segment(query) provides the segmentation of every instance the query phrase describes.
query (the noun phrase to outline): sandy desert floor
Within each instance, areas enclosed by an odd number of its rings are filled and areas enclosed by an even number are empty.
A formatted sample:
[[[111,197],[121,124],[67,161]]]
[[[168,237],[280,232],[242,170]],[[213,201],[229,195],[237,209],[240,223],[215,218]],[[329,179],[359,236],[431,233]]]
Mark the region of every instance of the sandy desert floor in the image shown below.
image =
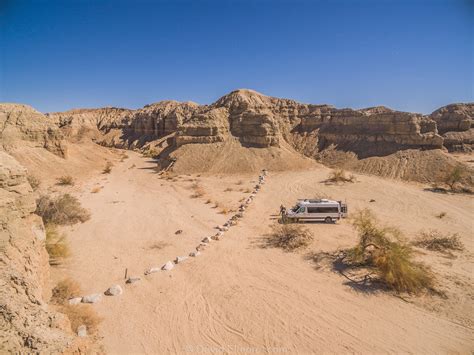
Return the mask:
[[[124,293],[117,297],[105,297],[95,306],[103,320],[99,329],[107,353],[172,353],[195,352],[256,353],[280,352],[293,353],[349,352],[362,353],[470,353],[474,350],[473,225],[473,197],[438,194],[422,190],[424,186],[360,175],[354,184],[329,185],[323,184],[330,170],[317,164],[313,168],[297,172],[270,172],[266,183],[240,222],[199,256],[187,260],[170,271],[143,276],[144,270],[193,251],[203,237],[211,235],[229,216],[222,213],[224,209],[236,209],[256,181],[258,175],[178,175],[171,180],[161,179],[154,169],[154,161],[128,151],[129,159],[116,163],[110,175],[98,175],[82,181],[72,190],[93,217],[86,223],[65,228],[73,254],[64,266],[55,272],[57,278],[66,274],[79,282],[86,293],[102,292],[116,282],[124,286]],[[347,219],[331,226],[318,223],[305,225],[314,233],[315,241],[305,252],[291,253],[265,247],[264,242],[281,204],[290,206],[300,197],[326,196],[347,201],[351,210],[370,207],[383,222],[399,226],[410,239],[423,229],[434,228],[444,232],[459,233],[467,249],[449,258],[432,252],[420,251],[418,258],[431,265],[438,276],[439,286],[449,296],[400,297],[381,291],[357,288],[341,275],[325,267],[321,268],[306,256],[309,252],[329,251],[354,245],[357,235]],[[124,274],[127,268],[129,276],[140,276],[142,280],[131,285],[124,285]],[[193,198],[193,183],[201,186],[205,193],[203,197]],[[441,220],[434,215],[446,211],[448,215]],[[98,193],[90,193],[96,187],[102,187]]]

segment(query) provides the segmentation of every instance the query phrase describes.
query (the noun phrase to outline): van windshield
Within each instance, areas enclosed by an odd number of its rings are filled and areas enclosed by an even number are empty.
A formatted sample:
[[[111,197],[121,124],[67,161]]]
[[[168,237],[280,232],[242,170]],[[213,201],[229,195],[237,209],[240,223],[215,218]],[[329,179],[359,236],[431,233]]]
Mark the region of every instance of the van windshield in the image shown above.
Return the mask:
[[[297,212],[300,207],[299,205],[295,205],[295,206],[291,208],[292,213],[293,212]]]

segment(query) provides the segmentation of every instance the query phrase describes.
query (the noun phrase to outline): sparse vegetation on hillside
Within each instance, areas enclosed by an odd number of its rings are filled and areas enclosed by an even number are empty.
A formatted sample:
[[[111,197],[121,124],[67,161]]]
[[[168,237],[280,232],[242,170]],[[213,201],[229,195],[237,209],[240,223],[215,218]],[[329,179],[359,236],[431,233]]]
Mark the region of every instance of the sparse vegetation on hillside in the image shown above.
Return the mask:
[[[352,175],[347,175],[345,171],[341,169],[336,169],[331,172],[328,177],[326,181],[328,182],[337,183],[341,182],[342,183],[351,182],[352,184],[355,180],[355,176],[351,174]]]
[[[34,191],[36,191],[39,187],[41,184],[41,183],[40,179],[33,175],[29,174],[27,175],[27,179],[29,183],[33,190]]]
[[[457,233],[451,234],[444,234],[436,230],[422,231],[419,236],[413,243],[415,246],[424,248],[429,250],[436,251],[444,253],[449,253],[452,251],[460,251],[464,250],[464,246],[460,239],[459,235]]]
[[[113,165],[110,161],[108,161],[105,166],[102,172],[103,174],[107,174],[111,173]]]
[[[346,251],[344,258],[344,262],[353,267],[358,267],[363,266],[371,269],[386,286],[399,292],[416,293],[424,289],[432,289],[434,281],[431,271],[423,264],[413,260],[413,251],[410,245],[404,242],[401,233],[397,228],[381,227],[375,217],[370,210],[365,209],[356,213],[352,221],[359,235],[359,242],[355,247]]]
[[[72,176],[66,175],[64,176],[62,176],[57,179],[57,185],[66,186],[73,186],[74,184],[74,180]]]
[[[302,226],[298,225],[288,225],[274,225],[270,236],[267,240],[267,245],[273,247],[281,248],[285,250],[290,252],[305,248],[309,246],[313,239],[312,233],[306,228]]]
[[[59,265],[64,258],[68,257],[70,253],[68,245],[66,241],[66,236],[58,232],[56,225],[52,224],[46,224],[46,236],[45,247],[48,253],[49,257],[49,261],[50,265]]]
[[[49,196],[43,195],[37,200],[37,205],[36,214],[42,217],[44,224],[70,225],[86,221],[90,218],[90,214],[88,211],[81,207],[79,200],[70,194],[64,194],[53,198]]]
[[[457,165],[451,169],[446,175],[444,182],[449,187],[451,191],[456,191],[458,186],[462,181],[467,172],[466,168],[462,165]]]

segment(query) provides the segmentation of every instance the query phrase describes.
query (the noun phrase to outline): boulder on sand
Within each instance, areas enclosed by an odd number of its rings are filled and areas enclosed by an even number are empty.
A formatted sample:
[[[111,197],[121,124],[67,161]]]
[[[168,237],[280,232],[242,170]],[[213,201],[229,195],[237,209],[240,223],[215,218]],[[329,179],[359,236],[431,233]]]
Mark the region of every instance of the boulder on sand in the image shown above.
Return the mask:
[[[167,262],[163,265],[161,269],[165,271],[169,271],[174,268],[174,263],[170,261]]]
[[[158,267],[153,267],[151,268],[147,270],[146,270],[144,274],[146,275],[150,275],[148,274],[159,272],[161,269]]]
[[[68,302],[69,305],[76,305],[80,303],[81,303],[82,299],[82,297],[75,297],[68,300]]]
[[[82,325],[77,328],[77,335],[80,337],[86,337],[87,335],[87,329],[86,325]]]
[[[93,294],[85,296],[82,299],[82,303],[96,303],[101,300],[102,295],[97,293],[98,294]]]
[[[114,296],[121,295],[123,292],[123,290],[121,286],[116,284],[116,285],[111,286],[110,288],[105,291],[105,295],[110,296]]]
[[[137,282],[141,280],[139,277],[129,277],[126,282],[127,284],[131,284]]]
[[[200,255],[201,255],[200,251],[194,251],[196,252],[192,252],[188,255],[192,257],[196,257]]]
[[[177,258],[176,256],[175,263],[178,264],[186,260],[187,259],[189,258],[186,256],[178,256]]]

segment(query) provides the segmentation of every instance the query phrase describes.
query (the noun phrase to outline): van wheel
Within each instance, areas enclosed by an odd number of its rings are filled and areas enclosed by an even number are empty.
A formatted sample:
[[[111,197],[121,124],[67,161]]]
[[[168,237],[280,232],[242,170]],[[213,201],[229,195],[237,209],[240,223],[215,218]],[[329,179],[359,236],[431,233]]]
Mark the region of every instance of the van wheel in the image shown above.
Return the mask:
[[[332,218],[330,217],[326,217],[325,219],[325,223],[332,223]]]

